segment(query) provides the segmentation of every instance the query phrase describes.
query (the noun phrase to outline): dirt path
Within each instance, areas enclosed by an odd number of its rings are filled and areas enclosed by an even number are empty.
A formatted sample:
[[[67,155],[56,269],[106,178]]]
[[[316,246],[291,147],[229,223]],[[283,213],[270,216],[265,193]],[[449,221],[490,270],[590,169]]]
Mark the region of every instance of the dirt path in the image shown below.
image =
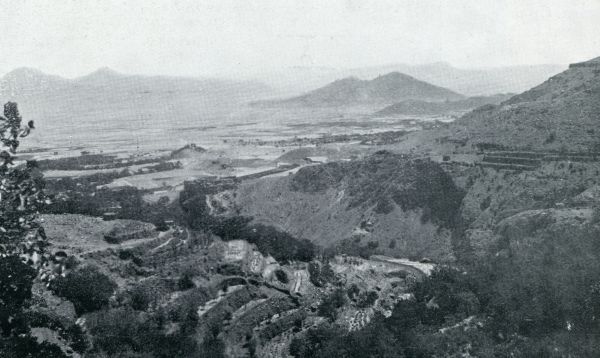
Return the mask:
[[[410,270],[418,270],[422,274],[429,276],[435,267],[435,264],[429,263],[424,263],[410,260],[406,259],[399,259],[385,256],[381,255],[374,255],[370,257],[371,260],[392,263]]]

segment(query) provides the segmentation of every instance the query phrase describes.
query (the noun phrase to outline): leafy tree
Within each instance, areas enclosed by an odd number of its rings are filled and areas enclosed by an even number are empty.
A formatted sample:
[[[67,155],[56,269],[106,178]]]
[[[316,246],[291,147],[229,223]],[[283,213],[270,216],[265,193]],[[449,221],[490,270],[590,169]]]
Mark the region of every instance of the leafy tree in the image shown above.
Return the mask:
[[[280,269],[276,269],[274,273],[278,281],[284,284],[290,283],[287,275],[286,272]]]
[[[310,262],[308,267],[309,277],[311,283],[318,287],[323,287],[328,283],[332,283],[336,280],[335,274],[329,263],[321,264],[318,262]]]
[[[50,287],[56,294],[69,300],[73,303],[78,314],[95,311],[100,309],[106,306],[117,285],[107,276],[100,272],[97,268],[91,266],[87,266],[70,273],[65,277],[61,277],[53,281]]]
[[[38,211],[45,201],[42,177],[34,162],[29,162],[24,165],[15,165],[14,161],[16,152],[19,145],[19,138],[26,137],[34,127],[33,122],[29,122],[27,126],[21,127],[22,120],[19,114],[16,103],[8,102],[4,107],[4,117],[0,116],[0,140],[3,148],[0,154],[0,257],[19,256],[25,262],[35,267],[41,267],[44,262],[42,255],[45,244],[45,236],[42,229],[36,220]]]
[[[318,308],[318,314],[329,319],[333,321],[337,318],[337,309],[343,306],[346,302],[346,292],[342,288],[338,288],[331,294],[325,297],[320,304]]]
[[[2,334],[6,336],[12,333],[20,333],[26,330],[24,319],[25,317],[20,314],[23,307],[27,299],[31,298],[31,288],[33,280],[35,277],[35,270],[21,261],[18,257],[13,255],[0,259],[0,327]]]
[[[304,357],[308,358],[317,356],[319,352],[327,342],[332,341],[335,337],[343,334],[343,331],[338,327],[325,324],[308,330],[304,335],[295,337],[292,341],[289,348],[290,353],[295,357]]]
[[[16,103],[9,102],[4,105],[4,116],[0,116],[0,142],[2,147],[0,153],[0,334],[0,356],[47,357],[58,357],[63,354],[56,346],[46,343],[40,344],[29,336],[30,328],[24,313],[28,300],[31,296],[31,289],[33,281],[39,272],[47,271],[41,277],[49,280],[52,276],[44,250],[46,243],[43,229],[36,220],[38,211],[45,202],[42,176],[33,161],[22,164],[15,163],[15,156],[20,143],[20,138],[28,137],[35,124],[30,120],[24,127]]]
[[[358,301],[358,307],[363,308],[369,307],[373,305],[379,297],[376,291],[369,291],[365,293],[364,297],[360,297],[362,298]]]
[[[193,280],[193,276],[189,272],[185,272],[178,280],[177,283],[178,289],[184,291],[195,287],[195,284]]]

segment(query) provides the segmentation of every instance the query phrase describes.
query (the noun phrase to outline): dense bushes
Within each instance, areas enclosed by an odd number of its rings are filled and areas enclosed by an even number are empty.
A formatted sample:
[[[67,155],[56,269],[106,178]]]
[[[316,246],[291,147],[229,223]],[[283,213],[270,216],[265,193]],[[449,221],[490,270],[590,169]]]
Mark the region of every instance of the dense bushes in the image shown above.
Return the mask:
[[[292,190],[311,193],[322,191],[339,184],[344,177],[344,173],[343,164],[338,162],[334,162],[317,166],[307,166],[300,169],[292,178],[290,185]]]
[[[355,237],[353,238],[344,239],[337,243],[332,247],[327,249],[327,253],[331,256],[338,254],[343,254],[357,257],[368,258],[372,255],[376,254],[381,251],[379,248],[379,243],[376,241],[368,241],[364,246],[361,242],[360,237]]]
[[[416,284],[413,289],[414,299],[398,301],[390,317],[377,316],[364,328],[356,332],[340,334],[335,328],[324,326],[295,339],[291,348],[307,357],[363,357],[370,356],[403,357],[459,356],[498,357],[591,357],[600,355],[600,346],[596,339],[600,333],[600,279],[600,245],[597,239],[600,235],[600,228],[595,224],[584,224],[576,229],[567,225],[536,233],[534,237],[505,238],[502,244],[487,256],[462,269],[439,267],[426,279]],[[359,296],[357,288],[351,287],[346,294],[355,299]],[[513,246],[521,249],[510,250]],[[333,306],[329,302],[325,308]]]
[[[359,300],[357,300],[357,306],[360,308],[365,308],[373,306],[373,305],[379,297],[378,293],[375,291],[369,291],[364,293],[364,295],[360,295]]]
[[[35,270],[21,261],[17,256],[0,257],[0,333],[6,336],[10,334],[13,329],[20,331],[18,321],[24,319],[20,315],[25,301],[31,297],[31,289],[33,280],[36,275]]]
[[[331,187],[339,187],[343,181],[347,185],[346,194],[350,199],[349,208],[362,207],[375,207],[376,212],[384,214],[391,212],[397,204],[404,210],[422,209],[427,218],[439,225],[452,228],[456,226],[457,215],[464,193],[461,189],[456,186],[449,175],[442,168],[439,164],[429,160],[415,159],[405,155],[396,155],[385,151],[381,151],[363,160],[340,163],[336,162],[302,168],[297,174],[292,177],[290,184],[292,191],[316,192],[325,190]]]
[[[107,276],[102,273],[96,268],[92,266],[86,266],[70,273],[65,277],[61,277],[53,281],[50,287],[57,295],[65,298],[73,303],[78,314],[81,314],[98,310],[106,306],[117,285]]]
[[[292,260],[304,261],[308,261],[312,260],[315,254],[315,246],[309,241],[305,239],[298,239],[271,226],[259,224],[250,225],[248,220],[237,217],[232,218],[217,220],[215,224],[211,226],[211,231],[225,240],[244,240],[256,245],[258,249],[261,253],[270,255],[280,262],[284,262]]]
[[[136,357],[154,357],[158,358],[183,357],[198,356],[198,348],[196,342],[190,337],[178,331],[168,334],[163,331],[162,327],[165,317],[160,313],[153,315],[138,312],[125,308],[113,309],[98,311],[87,317],[87,324],[93,339],[94,347],[88,356],[97,357],[113,356]]]
[[[146,202],[143,198],[145,191],[134,187],[124,187],[112,189],[104,188],[96,189],[96,185],[101,185],[86,176],[74,179],[66,178],[50,182],[48,191],[53,199],[52,204],[44,208],[44,213],[63,214],[68,213],[95,216],[102,216],[106,211],[114,212],[117,218],[138,220],[154,224],[157,228],[165,230],[165,221],[180,222],[183,214],[177,202],[160,201],[153,203]]]
[[[315,262],[311,262],[308,267],[309,277],[310,282],[314,285],[318,287],[322,287],[329,283],[333,283],[335,280],[335,274],[331,267],[328,263],[322,264]]]
[[[87,349],[89,345],[88,342],[87,337],[81,326],[71,321],[66,321],[54,313],[46,311],[29,311],[27,314],[30,326],[33,327],[44,327],[52,330],[58,333],[63,340],[68,343],[68,346],[76,352],[83,354]]]
[[[159,303],[160,299],[165,293],[161,289],[151,282],[150,284],[142,283],[138,284],[131,289],[129,293],[130,305],[133,309],[141,311],[147,310],[149,308],[155,306]]]
[[[65,358],[67,357],[58,346],[46,342],[38,343],[37,339],[29,336],[21,336],[8,340],[0,339],[0,357],[16,357],[39,358]]]
[[[204,339],[205,345],[197,344],[195,335],[199,320],[197,313],[198,307],[206,303],[212,296],[208,289],[201,287],[188,289],[172,297],[168,305],[160,305],[155,303],[164,302],[169,296],[164,290],[158,287],[153,287],[153,281],[147,281],[134,287],[129,294],[131,301],[123,301],[121,306],[116,308],[105,308],[86,315],[86,327],[94,346],[85,355],[91,357],[164,357],[204,357],[204,351],[217,352],[220,341],[208,334]]]
[[[185,273],[178,279],[177,284],[178,289],[184,291],[195,287],[195,284],[192,278],[192,277],[191,273],[187,272],[183,272]]]
[[[272,255],[276,260],[285,262],[290,260],[309,261],[313,259],[316,250],[314,244],[305,239],[298,239],[287,233],[270,226],[261,224],[250,224],[252,218],[242,216],[220,217],[210,215],[206,203],[206,193],[210,193],[210,189],[198,189],[189,184],[187,189],[180,195],[180,204],[185,213],[187,225],[196,230],[209,231],[227,241],[234,240],[245,240],[256,245],[261,253]]]
[[[327,358],[338,357],[353,358],[376,357],[394,358],[415,357],[422,357],[417,355],[406,355],[400,341],[385,325],[382,316],[376,315],[371,324],[361,330],[348,333],[342,329],[334,325],[321,325],[318,327],[307,330],[305,334],[294,338],[290,345],[290,352],[294,357],[311,358]]]
[[[323,299],[319,305],[317,310],[319,315],[327,318],[333,321],[337,318],[337,310],[341,307],[346,303],[346,292],[341,288],[337,288],[330,294]]]
[[[284,271],[280,269],[276,269],[274,273],[277,280],[282,283],[285,284],[289,283],[289,279],[285,271]]]

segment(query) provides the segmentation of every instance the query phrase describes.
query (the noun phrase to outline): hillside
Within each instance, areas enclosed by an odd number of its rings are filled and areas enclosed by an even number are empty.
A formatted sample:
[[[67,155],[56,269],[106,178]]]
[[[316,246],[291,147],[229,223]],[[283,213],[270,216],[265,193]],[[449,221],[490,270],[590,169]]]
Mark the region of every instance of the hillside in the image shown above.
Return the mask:
[[[383,105],[395,103],[404,100],[445,101],[463,99],[462,95],[442,87],[435,86],[398,72],[393,72],[375,78],[371,80],[361,80],[354,77],[350,77],[335,81],[327,85],[300,96],[283,100],[265,101],[258,102],[258,104],[279,106],[286,105],[317,107],[366,105]]]
[[[419,100],[407,100],[394,104],[374,113],[373,116],[379,117],[401,115],[431,115],[454,114],[460,114],[487,104],[498,104],[511,97],[505,93],[492,96],[486,96],[470,97],[462,100],[443,102],[430,102]]]
[[[206,200],[202,193],[193,193],[192,185],[181,196],[192,197],[198,203],[208,203],[205,209],[196,209],[194,215],[210,214],[223,216],[238,215],[253,218],[254,222],[274,226],[300,239],[307,239],[325,247],[332,247],[351,239],[363,246],[372,241],[386,254],[393,254],[398,257],[428,257],[443,261],[453,261],[453,255],[450,234],[456,225],[455,218],[463,194],[437,163],[382,152],[362,160],[303,167],[295,175],[244,182],[229,190],[220,189],[215,193],[208,193]]]
[[[461,120],[457,121],[454,130],[454,136],[468,139],[472,144],[489,143],[511,147],[519,147],[576,150],[598,150],[600,146],[596,132],[600,109],[600,57],[590,61],[571,65],[569,69],[549,79],[540,85],[513,97],[498,106],[485,106],[464,116]]]

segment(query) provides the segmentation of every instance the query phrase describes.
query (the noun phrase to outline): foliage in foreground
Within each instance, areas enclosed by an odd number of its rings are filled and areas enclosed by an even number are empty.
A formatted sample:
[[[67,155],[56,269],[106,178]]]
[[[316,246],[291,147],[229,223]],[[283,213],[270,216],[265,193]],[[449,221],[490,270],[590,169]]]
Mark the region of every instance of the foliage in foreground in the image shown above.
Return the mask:
[[[9,102],[4,105],[4,116],[0,116],[0,142],[2,146],[0,153],[0,357],[63,357],[61,349],[49,343],[39,343],[30,336],[31,328],[26,311],[29,306],[33,282],[40,272],[43,278],[49,279],[53,277],[52,269],[48,265],[48,258],[44,252],[46,244],[45,235],[37,220],[38,211],[45,203],[42,175],[32,161],[19,165],[15,164],[15,155],[20,143],[20,139],[28,136],[34,127],[33,121],[28,122],[26,126],[21,126],[22,120],[16,103]]]
[[[466,356],[490,357],[600,357],[600,343],[597,338],[600,334],[600,247],[597,239],[600,235],[600,227],[590,223],[577,231],[569,230],[540,235],[534,249],[511,252],[506,248],[462,269],[444,268],[435,270],[430,278],[417,284],[414,290],[414,299],[398,302],[390,318],[377,316],[362,330],[346,334],[331,324],[312,329],[293,340],[290,350],[297,357],[458,357]]]

